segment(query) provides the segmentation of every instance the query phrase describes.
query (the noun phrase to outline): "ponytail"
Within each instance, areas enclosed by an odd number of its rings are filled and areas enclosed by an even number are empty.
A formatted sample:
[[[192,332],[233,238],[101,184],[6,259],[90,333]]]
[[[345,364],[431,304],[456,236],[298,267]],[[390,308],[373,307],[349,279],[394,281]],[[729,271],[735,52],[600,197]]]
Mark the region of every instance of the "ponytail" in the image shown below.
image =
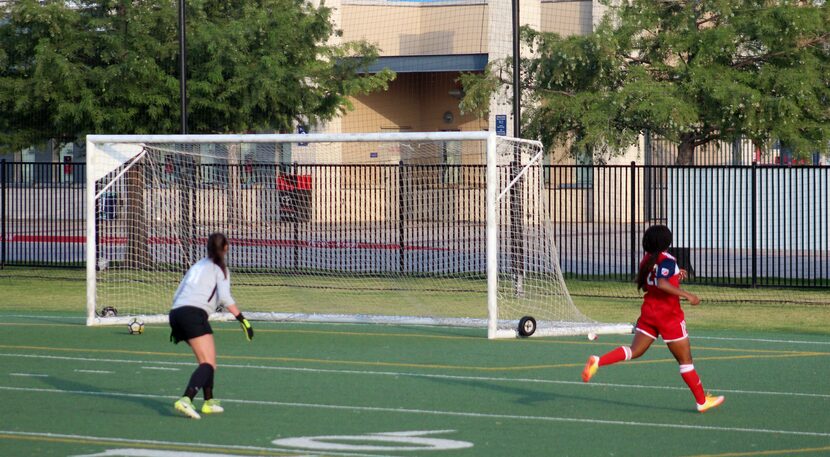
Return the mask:
[[[643,249],[646,251],[646,256],[639,269],[636,279],[638,290],[645,290],[649,275],[656,264],[660,253],[665,251],[671,246],[672,240],[672,233],[669,228],[664,225],[655,225],[650,227],[645,231],[642,242]]]
[[[225,261],[225,249],[229,244],[226,236],[221,233],[217,232],[210,235],[207,242],[207,257],[222,269],[226,279],[228,275],[227,267]]]

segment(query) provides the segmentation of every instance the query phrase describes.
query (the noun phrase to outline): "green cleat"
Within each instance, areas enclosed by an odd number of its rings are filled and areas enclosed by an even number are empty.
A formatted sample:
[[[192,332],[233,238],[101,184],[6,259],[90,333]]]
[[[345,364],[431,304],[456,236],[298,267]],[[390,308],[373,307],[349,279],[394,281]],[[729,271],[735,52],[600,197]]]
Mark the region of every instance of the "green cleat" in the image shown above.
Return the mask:
[[[204,414],[215,414],[222,413],[224,410],[221,405],[219,401],[215,399],[211,399],[205,401],[200,411]]]
[[[175,410],[190,418],[195,419],[200,419],[200,416],[194,407],[191,400],[185,396],[180,399],[174,403]]]

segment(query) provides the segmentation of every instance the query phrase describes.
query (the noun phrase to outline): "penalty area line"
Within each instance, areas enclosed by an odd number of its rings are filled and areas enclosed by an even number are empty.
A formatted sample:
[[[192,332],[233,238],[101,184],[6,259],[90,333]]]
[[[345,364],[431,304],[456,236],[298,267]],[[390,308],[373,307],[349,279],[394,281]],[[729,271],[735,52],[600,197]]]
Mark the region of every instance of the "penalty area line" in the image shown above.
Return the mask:
[[[422,363],[360,360],[347,360],[289,357],[256,356],[250,355],[223,355],[217,357],[223,361],[229,360],[269,361],[273,362],[352,366],[406,368],[440,370],[460,370],[476,372],[510,372],[562,368],[577,368],[583,366],[582,362],[551,364],[503,366],[498,367],[474,365],[453,365]],[[125,354],[149,356],[167,356],[181,358],[190,356],[189,354],[174,352],[148,351],[138,351],[121,349],[52,347],[20,345],[8,345],[0,344],[0,349],[25,350],[35,350],[59,352],[92,353]],[[802,357],[815,357],[830,356],[830,352],[789,352],[782,354],[739,355],[719,356],[699,356],[696,360],[748,360]],[[631,361],[626,365],[671,363],[677,363],[673,357],[664,359]]]
[[[388,371],[369,371],[277,366],[233,364],[221,364],[222,368],[265,370],[292,372],[394,377],[403,377],[495,382],[564,385],[583,386],[587,388],[598,387],[607,387],[616,388],[688,391],[686,387],[611,383],[571,381],[562,380],[529,378],[515,378],[437,374],[429,373],[398,372]],[[106,363],[171,365],[192,367],[194,363],[186,362],[113,359],[29,354],[20,354],[0,353],[0,357],[28,358],[41,359]],[[718,392],[750,395],[787,396],[830,399],[830,394],[801,392],[765,391],[715,388]],[[144,366],[145,369],[169,370],[179,370],[174,368]]]
[[[516,415],[508,414],[462,411],[449,411],[356,405],[339,405],[278,401],[234,399],[225,399],[224,403],[231,403],[311,409],[376,412],[384,413],[473,418],[528,421],[569,423],[603,425],[646,428],[722,432],[732,432],[757,434],[803,436],[830,438],[830,432],[819,432],[792,430],[781,430],[761,428],[705,426],[701,425],[645,422],[579,418],[560,416]],[[0,390],[23,392],[50,393],[91,396],[96,397],[131,398],[176,399],[174,395],[159,395],[122,392],[109,392],[0,386]]]
[[[87,320],[85,316],[64,316],[56,315],[18,314],[0,314],[0,320],[7,318],[14,318],[37,319],[47,319],[62,320],[62,319],[83,321]]]
[[[758,342],[770,343],[791,344],[802,344],[825,345],[830,345],[830,341],[816,341],[794,340],[773,339],[751,338],[727,337],[721,337],[701,336],[695,335],[691,338],[695,340],[699,339],[723,341],[735,341]]]

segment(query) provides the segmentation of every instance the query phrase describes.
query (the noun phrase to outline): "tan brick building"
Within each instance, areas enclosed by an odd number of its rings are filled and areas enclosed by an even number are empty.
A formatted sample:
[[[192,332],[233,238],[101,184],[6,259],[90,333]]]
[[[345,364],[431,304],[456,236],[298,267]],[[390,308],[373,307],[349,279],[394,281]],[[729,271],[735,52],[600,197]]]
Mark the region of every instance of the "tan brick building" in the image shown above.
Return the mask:
[[[335,9],[335,20],[342,31],[342,41],[365,40],[378,46],[381,56],[372,69],[390,68],[398,74],[387,91],[355,98],[353,111],[326,126],[323,130],[331,132],[440,131],[490,130],[494,128],[495,115],[511,115],[509,102],[494,96],[489,120],[459,113],[458,105],[463,92],[457,81],[462,72],[481,72],[490,61],[506,58],[511,52],[511,0],[329,0],[325,4]],[[589,32],[601,11],[597,1],[520,0],[522,22],[538,30],[568,34]],[[512,123],[508,120],[508,136]]]

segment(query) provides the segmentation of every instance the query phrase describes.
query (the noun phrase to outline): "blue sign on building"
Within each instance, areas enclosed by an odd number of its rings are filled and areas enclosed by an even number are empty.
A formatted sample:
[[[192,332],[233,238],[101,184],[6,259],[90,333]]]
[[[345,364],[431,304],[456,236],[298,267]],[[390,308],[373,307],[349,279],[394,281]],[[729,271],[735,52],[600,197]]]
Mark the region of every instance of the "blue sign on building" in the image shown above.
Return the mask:
[[[498,136],[507,136],[507,116],[502,114],[503,115],[495,115],[495,131]]]

